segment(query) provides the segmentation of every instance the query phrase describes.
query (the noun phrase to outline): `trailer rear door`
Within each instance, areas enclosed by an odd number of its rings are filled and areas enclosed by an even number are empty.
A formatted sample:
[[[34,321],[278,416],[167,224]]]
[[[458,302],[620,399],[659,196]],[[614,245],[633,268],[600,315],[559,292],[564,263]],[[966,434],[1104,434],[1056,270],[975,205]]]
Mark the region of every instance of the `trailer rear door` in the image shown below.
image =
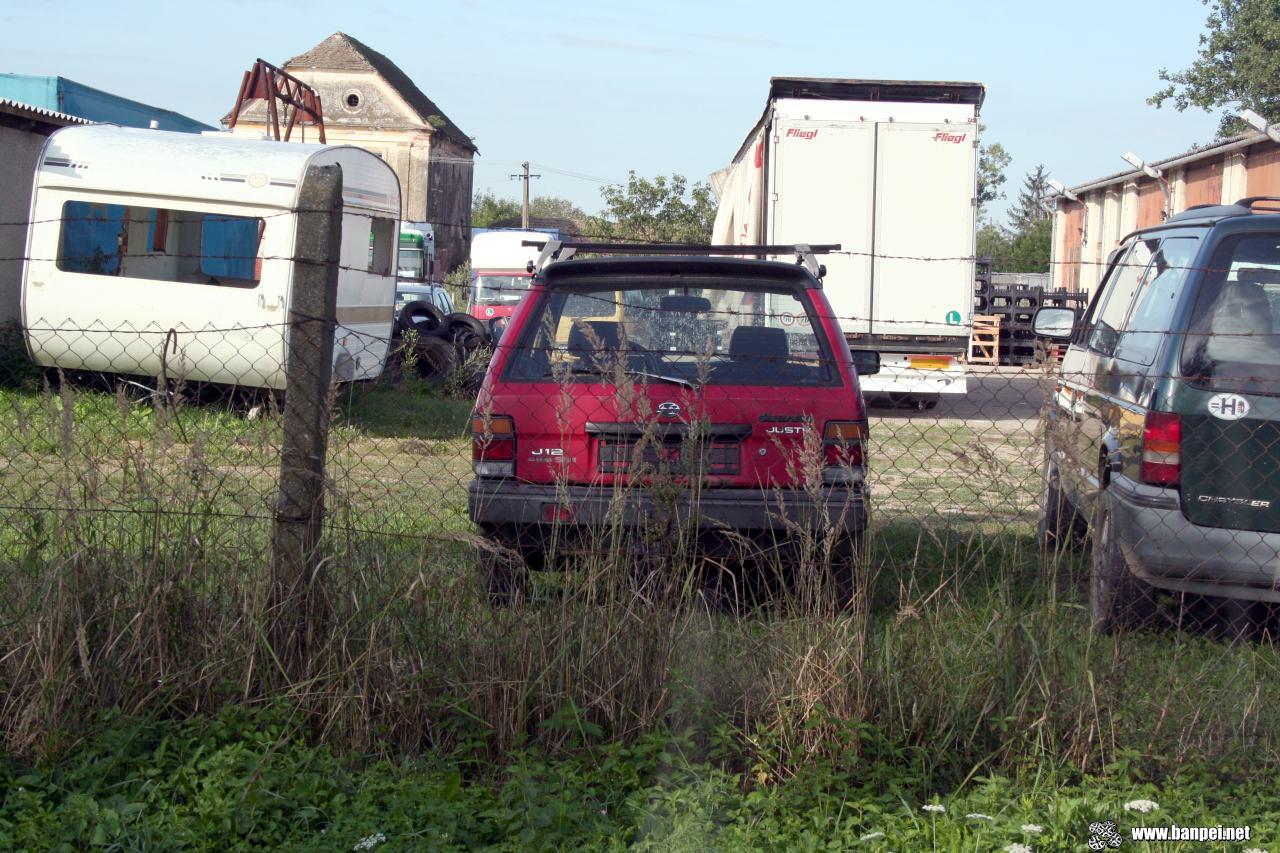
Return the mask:
[[[872,333],[882,335],[947,335],[968,340],[972,313],[976,156],[974,124],[883,122],[877,125],[877,166],[875,196],[875,233],[873,277]]]
[[[773,123],[770,148],[771,200],[766,243],[839,243],[846,254],[833,254],[820,258],[828,270],[823,287],[844,333],[867,333],[871,314],[872,188],[875,178],[875,126],[874,122],[820,121],[780,118]]]

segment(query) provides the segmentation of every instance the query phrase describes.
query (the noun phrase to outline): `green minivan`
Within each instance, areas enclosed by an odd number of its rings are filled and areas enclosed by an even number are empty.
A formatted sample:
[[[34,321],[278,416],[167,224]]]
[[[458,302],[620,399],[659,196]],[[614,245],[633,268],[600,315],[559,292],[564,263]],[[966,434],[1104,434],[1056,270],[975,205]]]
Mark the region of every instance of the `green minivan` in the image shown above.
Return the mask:
[[[1066,308],[1042,308],[1034,318],[1036,334],[1070,343],[1047,408],[1045,507],[1039,535],[1045,548],[1069,544],[1082,527],[1092,532],[1089,601],[1093,626],[1104,633],[1143,625],[1156,615],[1156,591],[1213,597],[1235,624],[1254,624],[1262,603],[1280,603],[1280,198],[1247,198],[1233,205],[1196,207],[1127,236],[1113,255],[1105,276],[1083,317]]]

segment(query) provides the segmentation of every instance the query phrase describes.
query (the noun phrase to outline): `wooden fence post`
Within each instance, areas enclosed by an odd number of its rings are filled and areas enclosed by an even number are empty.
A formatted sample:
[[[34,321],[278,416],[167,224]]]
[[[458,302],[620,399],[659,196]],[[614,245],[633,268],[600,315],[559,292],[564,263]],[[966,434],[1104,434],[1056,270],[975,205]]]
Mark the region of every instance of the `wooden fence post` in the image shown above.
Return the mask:
[[[342,176],[340,166],[310,166],[300,192],[287,332],[285,401],[279,489],[273,522],[268,613],[271,640],[277,659],[284,665],[286,678],[299,679],[309,675],[311,652],[327,630],[326,609],[317,582],[324,515],[325,469],[329,421],[329,393],[332,370],[342,218]]]

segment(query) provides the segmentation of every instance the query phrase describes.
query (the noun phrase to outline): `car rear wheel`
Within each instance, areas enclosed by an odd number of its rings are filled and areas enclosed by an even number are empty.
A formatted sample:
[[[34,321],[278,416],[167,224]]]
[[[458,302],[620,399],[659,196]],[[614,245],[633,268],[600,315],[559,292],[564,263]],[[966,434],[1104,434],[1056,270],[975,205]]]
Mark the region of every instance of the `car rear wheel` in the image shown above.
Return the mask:
[[[1089,604],[1093,628],[1102,634],[1112,634],[1144,627],[1150,624],[1154,616],[1154,599],[1150,586],[1134,576],[1128,567],[1117,539],[1110,495],[1104,491],[1099,497],[1097,521],[1093,539],[1089,583]]]
[[[477,544],[477,574],[482,588],[493,606],[508,607],[523,599],[527,589],[529,568],[521,553],[515,550],[495,531],[491,531],[484,541]]]
[[[1048,467],[1042,513],[1038,524],[1037,537],[1041,550],[1047,553],[1068,546],[1077,525],[1075,511],[1064,495],[1059,475],[1055,467]]]
[[[832,549],[830,566],[832,587],[836,597],[835,603],[837,608],[849,607],[857,590],[859,570],[864,558],[863,540],[861,536],[854,536],[840,540]]]

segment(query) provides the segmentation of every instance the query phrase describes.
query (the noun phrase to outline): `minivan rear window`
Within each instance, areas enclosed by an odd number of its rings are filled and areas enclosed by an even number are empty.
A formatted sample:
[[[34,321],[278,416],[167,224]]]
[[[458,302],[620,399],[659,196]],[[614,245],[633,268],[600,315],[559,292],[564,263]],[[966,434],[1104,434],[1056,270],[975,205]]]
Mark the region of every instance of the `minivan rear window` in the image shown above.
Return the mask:
[[[1182,356],[1182,374],[1193,384],[1213,390],[1280,396],[1280,234],[1234,235],[1223,240],[1210,262],[1198,294]]]
[[[507,379],[532,381],[569,380],[595,381],[614,375],[619,368],[638,382],[672,382],[700,385],[828,385],[838,382],[829,344],[815,321],[806,298],[800,293],[721,284],[712,286],[672,288],[667,282],[643,287],[627,281],[604,289],[564,289],[548,292],[531,313],[505,375]]]

